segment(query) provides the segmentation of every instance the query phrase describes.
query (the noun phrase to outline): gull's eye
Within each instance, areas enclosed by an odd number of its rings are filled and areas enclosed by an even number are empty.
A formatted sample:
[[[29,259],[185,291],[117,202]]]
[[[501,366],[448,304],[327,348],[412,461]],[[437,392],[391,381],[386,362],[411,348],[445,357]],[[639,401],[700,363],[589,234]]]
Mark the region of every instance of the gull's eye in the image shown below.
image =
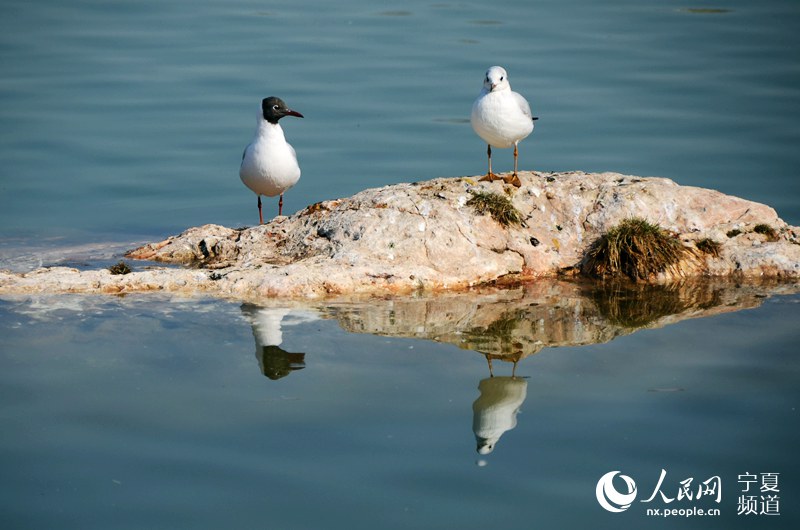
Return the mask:
[[[279,107],[276,103],[276,105],[273,105],[272,109],[276,111],[280,108]]]
[[[500,81],[503,81],[504,79],[503,75],[502,77],[501,75]]]

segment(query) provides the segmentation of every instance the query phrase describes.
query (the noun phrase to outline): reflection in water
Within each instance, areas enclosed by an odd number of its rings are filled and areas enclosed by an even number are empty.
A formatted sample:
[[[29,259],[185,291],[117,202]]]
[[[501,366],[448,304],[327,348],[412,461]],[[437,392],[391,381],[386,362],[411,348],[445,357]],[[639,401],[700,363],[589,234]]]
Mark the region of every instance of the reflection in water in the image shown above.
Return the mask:
[[[334,318],[345,331],[399,337],[410,337],[448,343],[484,355],[489,365],[490,377],[479,382],[480,395],[473,404],[473,430],[477,443],[477,451],[482,455],[491,453],[503,434],[517,426],[517,416],[526,397],[528,381],[516,375],[517,362],[546,348],[585,345],[607,342],[642,328],[661,327],[687,319],[705,317],[759,306],[769,295],[797,293],[798,287],[792,284],[741,285],[709,280],[703,282],[666,285],[630,285],[606,282],[539,281],[514,288],[480,290],[467,293],[450,293],[392,299],[370,299],[364,302],[337,301],[320,304],[314,313],[282,308],[266,308],[245,304],[240,309],[251,325],[256,342],[256,352],[263,374],[272,379],[278,379],[305,366],[303,353],[290,353],[279,347],[283,341],[282,326],[318,318]],[[513,362],[512,376],[494,377],[492,361]]]
[[[484,455],[492,452],[496,444],[505,432],[514,428],[517,423],[516,417],[526,397],[527,380],[517,377],[500,376],[483,379],[479,384],[480,395],[473,404],[473,430],[477,443],[477,453]]]
[[[482,353],[485,357],[488,364],[490,375],[494,375],[492,360],[499,360],[513,363],[512,376],[516,374],[517,363],[522,359],[539,351],[545,346],[541,341],[525,345],[525,334],[531,337],[535,336],[534,331],[541,322],[527,318],[527,313],[520,309],[512,309],[503,311],[497,315],[497,319],[485,326],[478,326],[467,329],[463,333],[462,343],[460,347]]]
[[[670,285],[639,285],[605,282],[538,281],[515,288],[381,300],[372,300],[367,304],[333,304],[321,309],[325,316],[337,319],[342,328],[350,332],[425,339],[454,344],[461,348],[482,354],[486,359],[492,376],[492,362],[498,360],[513,363],[512,377],[488,377],[479,383],[480,396],[473,404],[473,431],[477,441],[477,452],[483,455],[490,453],[504,433],[516,427],[517,415],[526,397],[527,381],[515,375],[518,361],[547,348],[605,343],[643,328],[657,328],[692,318],[700,318],[759,306],[769,295],[797,293],[797,287],[790,283],[776,283],[740,285],[724,281],[704,280]]]
[[[647,285],[613,282],[593,283],[583,290],[596,305],[599,311],[611,324],[629,328],[642,328],[662,318],[677,314],[689,308],[710,309],[723,304],[723,289],[707,285],[683,284]]]
[[[343,329],[351,332],[424,339],[450,343],[485,356],[490,365],[495,360],[517,362],[546,348],[604,343],[642,328],[657,328],[692,318],[705,317],[759,306],[768,296],[795,293],[799,288],[791,283],[738,284],[712,279],[666,285],[640,285],[612,283],[560,281],[537,281],[514,288],[371,301],[367,304],[332,304],[321,309],[325,316],[337,320]]]
[[[299,370],[305,368],[304,353],[292,353],[284,350],[277,346],[271,345],[262,347],[259,352],[257,345],[256,355],[262,374],[273,380],[280,379],[295,370]]]
[[[249,304],[242,304],[241,311],[245,317],[251,324],[256,344],[255,354],[260,366],[262,374],[271,379],[276,380],[288,375],[293,371],[305,368],[304,353],[296,353],[288,352],[279,347],[283,343],[282,320],[292,311],[287,308],[272,308],[260,307]]]

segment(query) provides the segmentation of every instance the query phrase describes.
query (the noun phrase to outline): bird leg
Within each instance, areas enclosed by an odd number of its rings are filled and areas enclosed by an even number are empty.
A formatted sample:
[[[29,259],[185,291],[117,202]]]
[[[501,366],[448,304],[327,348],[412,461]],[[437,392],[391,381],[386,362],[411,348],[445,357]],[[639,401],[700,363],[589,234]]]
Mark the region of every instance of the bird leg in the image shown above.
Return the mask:
[[[262,202],[260,196],[261,195],[257,195],[258,199],[257,205],[258,203],[259,219],[259,224],[261,225],[265,224],[263,223],[262,208]]]
[[[517,175],[518,163],[518,147],[516,142],[514,145],[514,169],[513,174],[516,178]]]
[[[282,214],[283,198],[283,193],[281,193],[279,199],[279,216],[283,215]]]
[[[488,173],[478,181],[487,181],[491,182],[502,178],[492,172],[491,159],[491,145],[487,144],[488,168]]]
[[[522,184],[517,174],[518,154],[518,148],[516,142],[514,145],[514,170],[512,175],[504,177],[503,179],[505,183],[513,185],[520,188]]]

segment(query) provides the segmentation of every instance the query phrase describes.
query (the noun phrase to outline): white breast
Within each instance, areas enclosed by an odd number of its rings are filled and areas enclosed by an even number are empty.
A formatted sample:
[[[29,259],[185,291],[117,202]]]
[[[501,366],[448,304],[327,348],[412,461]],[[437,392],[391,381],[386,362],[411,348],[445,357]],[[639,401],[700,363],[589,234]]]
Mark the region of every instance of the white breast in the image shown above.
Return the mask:
[[[479,96],[473,105],[471,117],[471,124],[476,133],[491,146],[501,148],[509,148],[529,135],[533,129],[533,122],[531,118],[530,108],[522,96],[514,92],[508,90],[483,93]]]
[[[262,121],[259,125],[255,138],[246,148],[240,168],[240,178],[247,187],[257,194],[267,196],[277,196],[292,187],[299,180],[301,173],[293,147],[286,141],[280,125]]]

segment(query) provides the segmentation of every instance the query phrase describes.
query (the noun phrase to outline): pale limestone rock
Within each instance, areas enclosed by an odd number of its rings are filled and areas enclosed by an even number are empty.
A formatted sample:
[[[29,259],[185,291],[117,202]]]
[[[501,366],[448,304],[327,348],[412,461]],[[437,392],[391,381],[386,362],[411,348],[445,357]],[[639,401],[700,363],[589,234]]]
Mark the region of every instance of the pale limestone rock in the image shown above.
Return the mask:
[[[264,225],[240,230],[213,225],[191,228],[180,235],[130,251],[129,258],[177,264],[190,267],[152,268],[117,277],[103,270],[83,271],[51,267],[27,273],[0,272],[0,292],[129,292],[158,290],[207,293],[240,298],[267,297],[313,298],[342,294],[382,294],[453,290],[493,282],[554,276],[579,265],[590,243],[626,218],[639,216],[678,234],[687,247],[706,237],[722,244],[718,257],[695,252],[678,273],[662,274],[658,281],[675,280],[674,276],[737,276],[743,278],[774,277],[796,279],[800,276],[800,246],[797,242],[798,229],[783,222],[771,207],[704,189],[679,185],[667,179],[634,177],[612,173],[590,174],[579,172],[557,173],[520,172],[522,187],[518,189],[499,183],[478,183],[478,177],[446,178],[367,190],[348,198],[318,203],[290,217],[279,217]],[[523,219],[522,225],[503,226],[487,215],[479,215],[466,203],[474,190],[508,193]],[[770,225],[779,233],[777,242],[751,231],[758,224]],[[732,238],[726,235],[735,228],[743,233]]]

